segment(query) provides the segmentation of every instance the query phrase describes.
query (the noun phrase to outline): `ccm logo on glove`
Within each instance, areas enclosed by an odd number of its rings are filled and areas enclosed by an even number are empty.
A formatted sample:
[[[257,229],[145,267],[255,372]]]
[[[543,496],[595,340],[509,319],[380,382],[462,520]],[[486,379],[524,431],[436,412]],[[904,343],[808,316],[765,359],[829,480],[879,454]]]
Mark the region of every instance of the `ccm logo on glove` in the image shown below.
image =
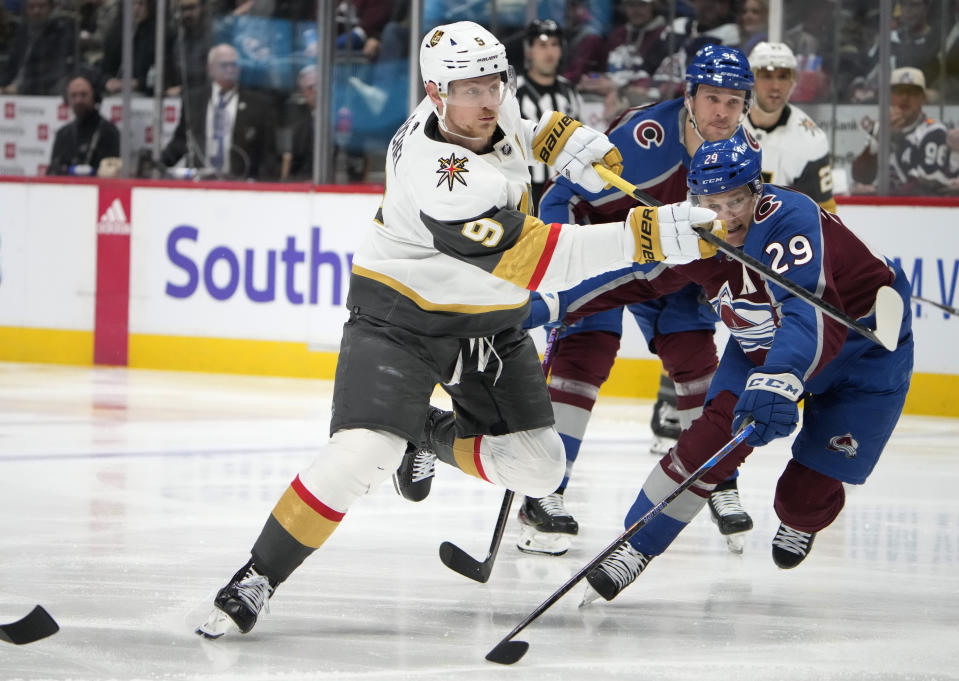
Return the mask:
[[[758,389],[767,390],[781,395],[795,401],[799,398],[802,392],[802,385],[796,377],[789,373],[772,375],[766,374],[754,374],[747,382],[745,389],[750,390]]]

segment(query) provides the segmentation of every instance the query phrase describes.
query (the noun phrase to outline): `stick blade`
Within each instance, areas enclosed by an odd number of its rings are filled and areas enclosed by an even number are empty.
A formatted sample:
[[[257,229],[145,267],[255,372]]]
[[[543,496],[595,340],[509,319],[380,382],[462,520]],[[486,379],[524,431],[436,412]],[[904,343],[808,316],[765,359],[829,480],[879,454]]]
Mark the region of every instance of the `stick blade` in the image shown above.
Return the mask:
[[[450,569],[468,578],[481,583],[486,583],[490,577],[491,567],[475,559],[457,546],[447,541],[441,544],[439,548],[439,555],[442,562]]]
[[[878,289],[875,306],[876,327],[875,334],[882,345],[889,351],[894,351],[897,347],[904,307],[903,299],[891,286],[884,286]]]
[[[0,640],[19,645],[30,643],[48,637],[59,631],[59,625],[42,606],[37,605],[31,612],[21,619],[15,622],[0,626]]]
[[[529,648],[529,643],[525,641],[507,640],[500,641],[492,650],[490,650],[484,658],[488,661],[503,665],[510,665],[515,663],[523,657]]]

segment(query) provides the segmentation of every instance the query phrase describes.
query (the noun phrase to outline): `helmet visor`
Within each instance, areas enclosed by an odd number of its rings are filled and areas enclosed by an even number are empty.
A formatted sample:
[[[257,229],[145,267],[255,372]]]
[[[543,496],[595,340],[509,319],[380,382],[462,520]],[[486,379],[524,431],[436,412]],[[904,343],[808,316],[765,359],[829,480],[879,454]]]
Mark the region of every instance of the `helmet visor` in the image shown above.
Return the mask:
[[[449,91],[445,98],[450,105],[460,107],[489,108],[498,107],[504,102],[508,95],[515,94],[516,85],[514,72],[511,66],[504,71],[486,76],[452,81],[449,85]]]
[[[725,192],[712,194],[692,194],[688,197],[693,205],[707,208],[716,212],[719,219],[728,221],[745,218],[751,214],[754,208],[756,195],[750,185],[742,185]]]

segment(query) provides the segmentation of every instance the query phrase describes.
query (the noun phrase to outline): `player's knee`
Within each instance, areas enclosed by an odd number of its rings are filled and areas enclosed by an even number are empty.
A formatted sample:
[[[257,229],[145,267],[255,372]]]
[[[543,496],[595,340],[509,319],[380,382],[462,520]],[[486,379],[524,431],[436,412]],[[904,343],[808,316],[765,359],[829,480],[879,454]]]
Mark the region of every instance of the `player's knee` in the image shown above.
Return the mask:
[[[400,464],[406,445],[405,439],[392,433],[362,429],[346,429],[335,432],[325,448],[299,476],[301,481],[312,494],[330,507],[343,512],[359,497],[373,490],[387,478]]]
[[[496,457],[496,468],[503,485],[519,493],[536,498],[545,496],[553,492],[560,484],[565,474],[566,461],[564,448],[560,437],[554,428],[550,427],[512,433],[502,438],[507,450],[502,452],[502,456]]]

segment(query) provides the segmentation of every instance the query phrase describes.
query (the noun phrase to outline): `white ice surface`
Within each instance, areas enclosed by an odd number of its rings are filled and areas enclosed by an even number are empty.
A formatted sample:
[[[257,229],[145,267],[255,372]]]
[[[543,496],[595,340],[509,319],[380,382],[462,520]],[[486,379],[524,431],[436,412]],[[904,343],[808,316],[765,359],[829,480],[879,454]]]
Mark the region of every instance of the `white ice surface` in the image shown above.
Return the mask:
[[[622,517],[655,459],[648,455],[650,402],[600,399],[566,499],[583,530],[566,556],[551,559],[517,552],[515,510],[490,582],[482,586],[445,569],[436,556],[440,542],[451,540],[478,558],[485,557],[502,492],[441,465],[430,498],[419,504],[403,501],[388,483],[353,507],[336,534],[277,591],[270,608],[250,634],[205,642],[191,632],[207,614],[213,594],[246,559],[251,545],[280,493],[326,439],[331,384],[318,381],[11,364],[0,366],[0,624],[15,621],[41,602],[63,627],[55,636],[23,647],[0,643],[0,679],[306,680],[311,679],[520,679],[534,681],[593,679],[751,681],[836,679],[890,681],[959,679],[959,421],[906,416],[867,485],[848,489],[846,508],[835,523],[817,537],[811,556],[797,570],[781,571],[772,564],[769,543],[778,523],[771,506],[776,479],[788,457],[787,443],[755,451],[744,467],[739,489],[756,522],[742,557],[731,554],[707,517],[702,514],[632,587],[614,601],[579,610],[580,584],[518,636],[532,647],[512,668],[490,664],[483,656],[520,621],[622,531]]]

